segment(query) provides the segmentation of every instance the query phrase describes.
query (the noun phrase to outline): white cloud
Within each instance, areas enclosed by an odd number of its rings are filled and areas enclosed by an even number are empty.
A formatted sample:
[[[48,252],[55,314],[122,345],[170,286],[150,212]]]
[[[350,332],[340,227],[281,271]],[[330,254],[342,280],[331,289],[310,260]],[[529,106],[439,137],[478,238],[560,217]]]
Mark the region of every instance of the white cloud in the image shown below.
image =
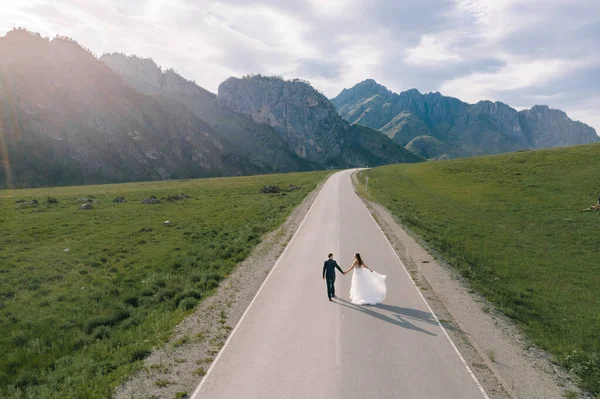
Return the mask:
[[[257,49],[275,50],[293,56],[315,58],[321,56],[320,51],[302,38],[305,34],[312,29],[311,25],[293,16],[278,9],[262,5],[232,6],[222,3],[216,3],[208,8],[211,14],[218,15],[231,30],[238,32],[249,41],[254,41]]]
[[[307,0],[309,6],[318,14],[330,18],[343,17],[349,13],[355,13],[361,9],[363,4],[358,0]]]
[[[493,99],[497,93],[542,85],[560,77],[576,68],[586,65],[579,61],[564,60],[558,59],[521,61],[505,55],[506,65],[495,72],[483,73],[478,72],[446,81],[441,84],[440,91],[452,96],[456,96],[467,102],[476,102],[483,99]]]
[[[593,110],[600,107],[599,85],[592,82],[600,80],[600,62],[595,41],[600,34],[600,1],[582,0],[308,0],[298,1],[276,0],[93,0],[32,0],[0,1],[0,31],[6,32],[15,26],[22,26],[51,37],[57,34],[70,36],[98,54],[115,51],[152,58],[163,67],[171,67],[211,91],[216,91],[218,84],[230,76],[251,73],[273,74],[306,79],[331,97],[341,90],[367,78],[373,78],[396,91],[415,87],[422,91],[437,90],[470,102],[488,99],[526,107],[545,102],[567,111],[600,130],[600,121]]]
[[[407,49],[405,61],[410,64],[419,65],[438,64],[442,62],[455,61],[460,61],[461,57],[451,49],[451,40],[449,40],[450,34],[448,31],[437,35],[422,35],[418,46]]]

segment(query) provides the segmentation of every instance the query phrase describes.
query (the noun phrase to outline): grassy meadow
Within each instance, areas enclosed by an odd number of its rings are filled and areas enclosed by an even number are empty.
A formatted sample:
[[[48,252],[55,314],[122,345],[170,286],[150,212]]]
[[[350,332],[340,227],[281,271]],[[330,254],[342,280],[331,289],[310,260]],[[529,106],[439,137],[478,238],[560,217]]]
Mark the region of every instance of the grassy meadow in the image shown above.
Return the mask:
[[[578,377],[581,387],[600,395],[600,212],[581,212],[596,202],[600,192],[600,144],[566,148],[521,152],[504,155],[436,162],[388,166],[362,172],[360,177],[363,194],[387,207],[398,219],[421,237],[447,261],[470,281],[472,287],[496,305],[498,309],[513,319],[533,342],[552,354],[554,361],[571,370]],[[365,176],[369,176],[369,193],[364,193]]]
[[[152,349],[166,341],[175,325],[194,310],[198,302],[218,286],[260,241],[263,235],[279,226],[308,193],[326,176],[327,171],[264,176],[0,191],[0,398],[109,398],[115,387],[137,368]],[[157,204],[141,204],[142,199],[155,195],[158,199],[183,193],[191,197],[171,202],[164,200]],[[279,185],[286,194],[259,194],[262,185]],[[83,196],[94,201],[92,210],[79,210]],[[116,196],[125,196],[127,203],[112,203]],[[287,190],[290,185],[300,186],[298,190]],[[34,198],[39,205],[29,205]]]

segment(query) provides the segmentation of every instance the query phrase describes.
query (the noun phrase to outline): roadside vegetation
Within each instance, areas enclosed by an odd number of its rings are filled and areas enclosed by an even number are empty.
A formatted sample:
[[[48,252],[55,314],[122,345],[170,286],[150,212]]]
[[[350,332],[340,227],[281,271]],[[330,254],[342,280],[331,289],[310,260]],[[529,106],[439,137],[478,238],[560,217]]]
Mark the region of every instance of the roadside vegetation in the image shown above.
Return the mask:
[[[169,337],[174,326],[194,310],[197,304],[214,290],[252,250],[266,233],[278,227],[307,194],[326,176],[328,172],[314,172],[249,177],[0,191],[0,349],[0,398],[109,398],[114,388],[141,365],[142,360]],[[270,189],[268,194],[259,192],[264,185],[278,186],[280,190]]]
[[[470,281],[471,286],[496,305],[499,310],[516,321],[532,342],[551,353],[554,361],[572,371],[582,388],[600,396],[600,211],[581,212],[597,202],[600,191],[600,143],[567,148],[521,152],[504,155],[415,164],[403,164],[378,168],[359,173],[360,189],[363,195],[385,206],[406,226],[416,233],[442,257]],[[363,191],[368,176],[368,192]]]

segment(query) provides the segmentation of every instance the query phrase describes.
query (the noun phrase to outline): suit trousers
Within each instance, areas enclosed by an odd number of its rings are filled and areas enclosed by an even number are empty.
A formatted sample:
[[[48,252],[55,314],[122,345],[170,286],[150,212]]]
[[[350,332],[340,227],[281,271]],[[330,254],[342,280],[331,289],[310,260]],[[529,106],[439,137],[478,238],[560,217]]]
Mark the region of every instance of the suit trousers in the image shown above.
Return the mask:
[[[334,287],[336,277],[335,276],[326,276],[327,289],[327,293],[329,298],[330,299],[335,296],[335,285]]]

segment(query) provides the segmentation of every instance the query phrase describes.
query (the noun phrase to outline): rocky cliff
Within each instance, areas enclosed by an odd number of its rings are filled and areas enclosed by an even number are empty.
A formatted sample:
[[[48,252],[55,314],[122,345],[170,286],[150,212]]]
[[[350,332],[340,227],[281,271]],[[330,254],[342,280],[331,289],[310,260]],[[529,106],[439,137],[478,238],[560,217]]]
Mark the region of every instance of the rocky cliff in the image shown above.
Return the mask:
[[[124,83],[116,74],[74,41],[64,38],[49,40],[23,30],[13,30],[0,39],[0,123],[2,144],[6,149],[1,156],[0,184],[34,185],[93,183],[242,174],[255,172],[256,168],[246,159],[233,151],[228,144],[219,138],[208,124],[198,118],[184,106],[141,94]]]
[[[594,130],[589,126],[570,120],[563,111],[551,110],[545,106],[535,106],[531,110],[518,112],[507,105],[499,102],[482,101],[476,104],[467,104],[455,98],[443,96],[439,92],[423,94],[415,89],[396,94],[369,79],[341,92],[332,102],[343,117],[351,123],[362,124],[379,130],[390,137],[399,145],[406,146],[415,138],[420,138],[408,148],[415,153],[430,159],[458,157],[502,153],[524,149],[532,149],[590,143],[600,141]],[[423,139],[428,137],[436,139]]]
[[[257,123],[251,119],[218,104],[216,95],[208,91],[170,69],[163,71],[153,60],[113,53],[104,55],[99,59],[119,75],[125,82],[140,92],[165,98],[184,105],[199,118],[209,124],[217,136],[226,141],[232,146],[234,152],[246,158],[264,172],[284,172],[310,170],[319,167],[311,164],[290,150],[287,142],[274,131],[270,126]]]
[[[300,81],[286,81],[276,78],[255,76],[257,77],[242,79],[230,78],[220,85],[218,91],[218,98],[219,104],[252,118],[255,122],[272,126],[289,144],[292,150],[298,155],[311,161],[330,163],[340,158],[342,137],[346,126],[331,103],[322,95],[318,93],[310,86]]]
[[[0,38],[0,178],[0,186],[29,186],[77,184],[298,171],[329,167],[348,167],[422,160],[393,143],[389,138],[368,128],[352,127],[342,120],[328,100],[305,83],[266,79],[252,80],[253,84],[236,93],[233,88],[219,98],[173,71],[160,69],[152,60],[115,54],[106,55],[99,59],[77,43],[67,38],[47,39],[22,29],[17,29]]]
[[[534,148],[567,146],[578,144],[586,144],[596,141],[600,141],[594,129],[583,123],[571,120],[566,113],[560,110],[551,109],[547,106],[543,105],[537,105],[528,110],[519,111],[519,120],[523,129],[526,134],[530,144]]]
[[[312,162],[328,167],[348,167],[405,162],[414,162],[419,160],[384,136],[368,129],[351,126],[341,118],[329,100],[306,82],[299,80],[286,81],[276,77],[266,77],[258,75],[241,79],[231,78],[222,83],[218,90],[218,101],[220,105],[247,116],[257,123],[270,125],[283,138],[297,155]]]

